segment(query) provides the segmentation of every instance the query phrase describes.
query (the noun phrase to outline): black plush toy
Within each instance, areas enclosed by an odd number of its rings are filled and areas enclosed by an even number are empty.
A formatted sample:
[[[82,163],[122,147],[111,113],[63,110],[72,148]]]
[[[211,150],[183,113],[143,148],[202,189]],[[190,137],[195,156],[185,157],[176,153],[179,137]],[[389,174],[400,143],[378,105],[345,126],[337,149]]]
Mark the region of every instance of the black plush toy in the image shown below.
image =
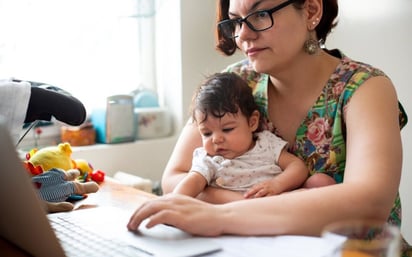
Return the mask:
[[[57,87],[42,83],[30,81],[26,81],[31,84],[31,94],[25,120],[25,123],[29,123],[38,120],[50,121],[53,115],[58,120],[70,125],[76,126],[82,124],[86,117],[86,111],[84,105],[76,98],[72,96],[67,92]],[[13,80],[16,82],[21,82],[21,80]]]

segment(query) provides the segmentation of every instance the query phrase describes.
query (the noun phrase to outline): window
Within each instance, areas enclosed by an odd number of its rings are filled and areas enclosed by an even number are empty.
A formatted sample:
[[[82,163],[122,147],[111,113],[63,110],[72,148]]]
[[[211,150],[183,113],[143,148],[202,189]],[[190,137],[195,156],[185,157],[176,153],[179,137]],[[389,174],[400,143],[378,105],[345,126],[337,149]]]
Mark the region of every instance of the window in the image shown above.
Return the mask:
[[[150,0],[5,0],[0,0],[0,76],[46,83],[59,87],[69,92],[82,101],[88,110],[104,102],[107,96],[115,94],[127,94],[142,85],[155,90],[154,51],[154,14],[161,1]]]

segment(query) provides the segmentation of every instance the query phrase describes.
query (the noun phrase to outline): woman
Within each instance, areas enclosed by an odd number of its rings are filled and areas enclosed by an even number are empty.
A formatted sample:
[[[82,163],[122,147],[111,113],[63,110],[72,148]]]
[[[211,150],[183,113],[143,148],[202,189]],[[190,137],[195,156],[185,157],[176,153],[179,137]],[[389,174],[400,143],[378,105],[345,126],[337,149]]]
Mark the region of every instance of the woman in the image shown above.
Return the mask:
[[[286,234],[319,235],[324,226],[337,220],[359,218],[385,220],[400,225],[400,205],[398,194],[402,165],[402,151],[400,128],[406,124],[406,115],[398,101],[395,89],[389,78],[380,70],[350,59],[337,50],[329,51],[320,47],[334,26],[338,10],[337,0],[219,0],[218,5],[218,39],[217,48],[228,56],[240,49],[247,57],[245,61],[230,66],[227,70],[238,73],[248,81],[254,92],[255,97],[267,122],[267,126],[289,143],[289,151],[302,158],[312,174],[321,172],[332,176],[338,184],[309,190],[301,190],[275,196],[243,200],[237,193],[209,187],[197,199],[176,195],[167,195],[146,203],[131,217],[128,228],[135,229],[142,220],[150,216],[149,227],[159,223],[171,224],[194,234],[205,235],[237,234],[242,235],[273,235]],[[169,193],[186,176],[191,164],[192,150],[201,145],[201,139],[194,124],[189,122],[183,130],[163,175],[162,186],[165,193]],[[407,256],[407,246],[405,242],[403,254]],[[256,218],[247,219],[251,214]]]

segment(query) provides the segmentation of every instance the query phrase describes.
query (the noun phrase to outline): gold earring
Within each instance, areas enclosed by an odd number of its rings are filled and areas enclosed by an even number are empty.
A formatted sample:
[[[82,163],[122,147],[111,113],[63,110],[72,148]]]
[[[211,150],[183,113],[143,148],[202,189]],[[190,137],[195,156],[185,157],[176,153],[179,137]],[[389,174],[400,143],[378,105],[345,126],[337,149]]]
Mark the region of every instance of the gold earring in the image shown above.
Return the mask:
[[[319,46],[319,42],[314,39],[312,37],[305,41],[304,46],[304,50],[307,54],[312,55],[316,54],[318,52]]]
[[[318,52],[318,50],[320,47],[320,43],[317,41],[310,35],[310,38],[304,42],[304,51],[310,55],[313,55]],[[312,32],[316,27],[319,21],[319,18],[317,18],[312,22],[313,28],[309,28]]]

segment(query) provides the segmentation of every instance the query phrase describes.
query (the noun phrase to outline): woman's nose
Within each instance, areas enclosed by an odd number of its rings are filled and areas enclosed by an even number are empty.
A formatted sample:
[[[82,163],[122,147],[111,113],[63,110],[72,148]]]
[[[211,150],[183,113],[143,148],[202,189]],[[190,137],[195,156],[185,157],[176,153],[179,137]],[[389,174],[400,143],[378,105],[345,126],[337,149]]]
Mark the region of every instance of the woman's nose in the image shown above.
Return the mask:
[[[257,32],[253,31],[245,22],[244,25],[243,23],[240,29],[239,27],[239,30],[237,34],[238,38],[242,40],[247,40],[253,38],[255,38]]]

